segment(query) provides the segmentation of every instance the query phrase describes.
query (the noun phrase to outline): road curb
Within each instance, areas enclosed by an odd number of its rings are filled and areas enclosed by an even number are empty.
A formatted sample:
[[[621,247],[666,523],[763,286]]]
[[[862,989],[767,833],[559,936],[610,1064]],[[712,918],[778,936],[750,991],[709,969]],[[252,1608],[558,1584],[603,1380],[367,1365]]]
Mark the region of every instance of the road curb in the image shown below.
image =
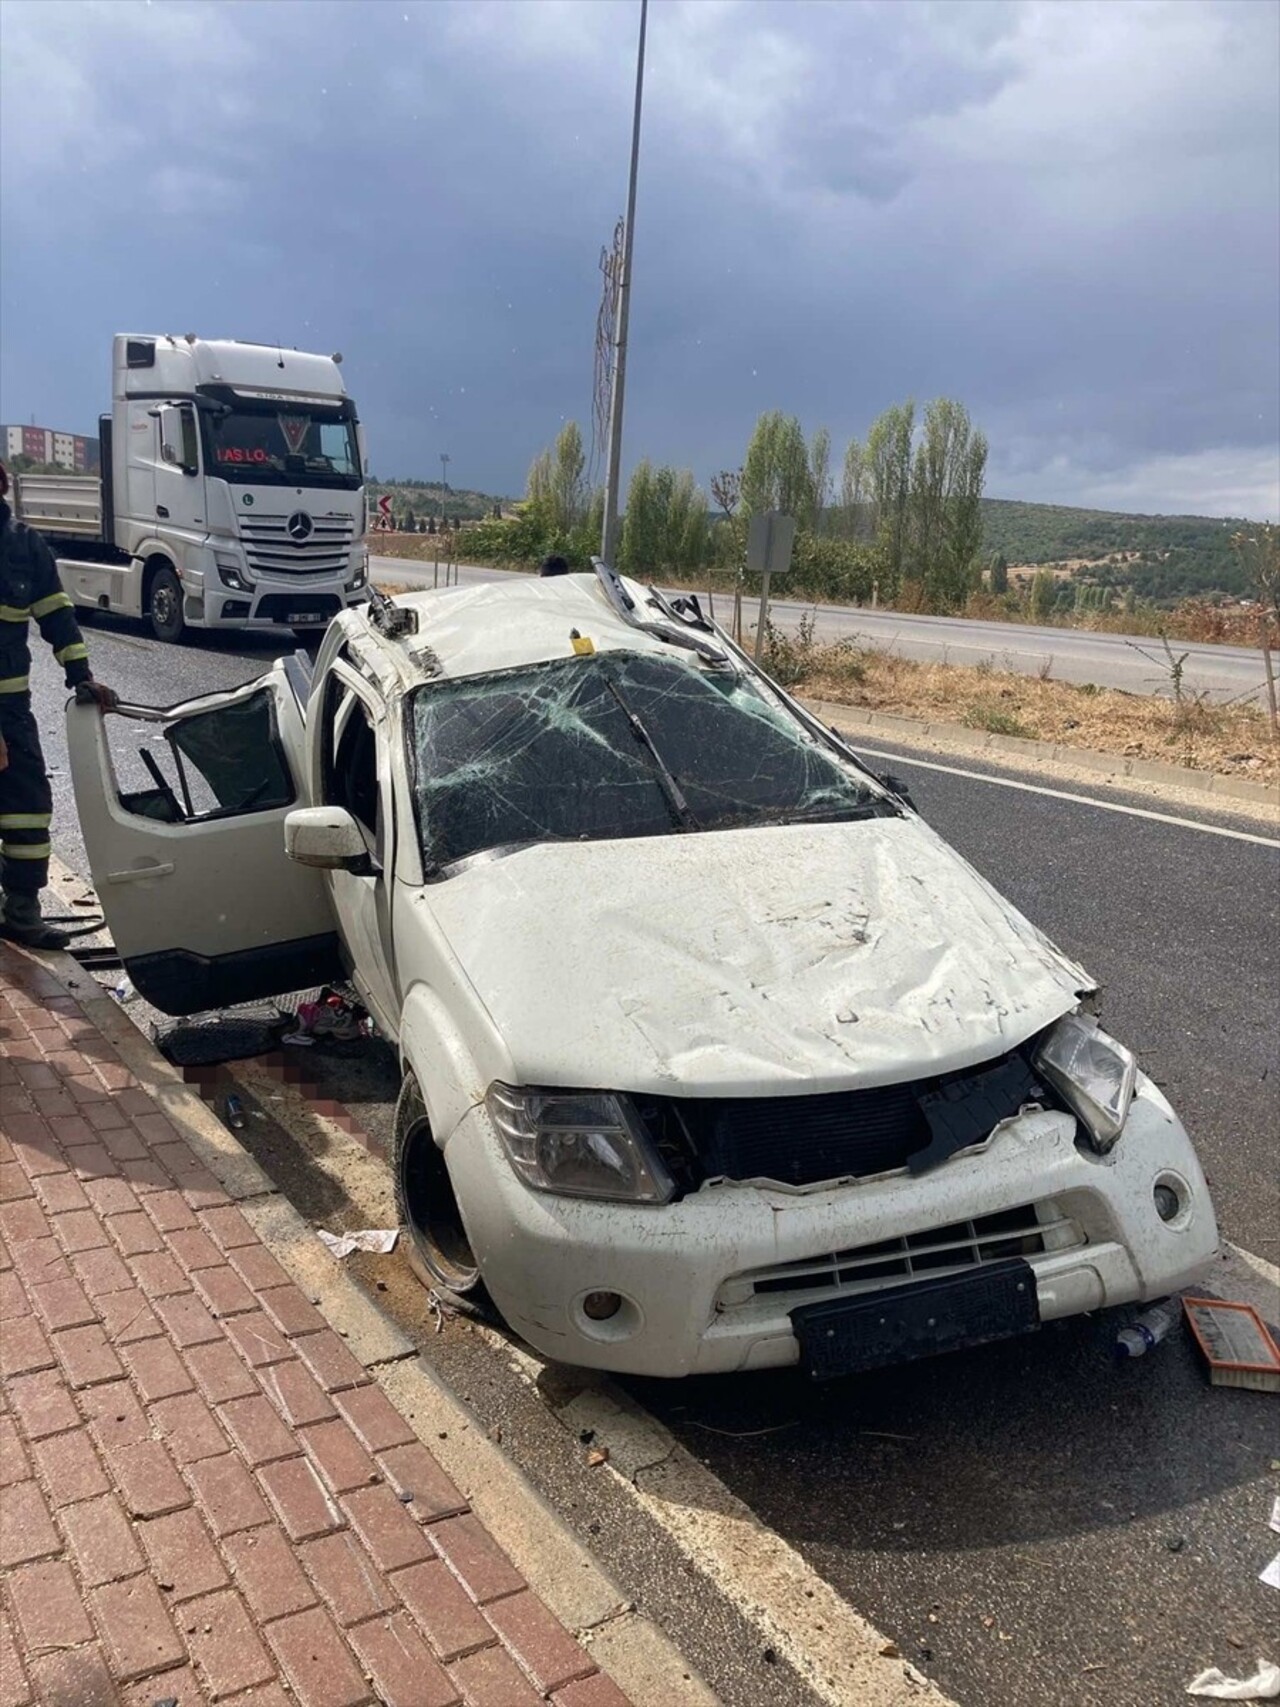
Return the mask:
[[[717,1699],[661,1628],[637,1612],[622,1590],[514,1464],[486,1435],[478,1417],[421,1358],[407,1335],[334,1260],[274,1182],[112,997],[65,952],[37,956],[54,972],[237,1205],[257,1235],[318,1308],[457,1485],[530,1586],[590,1652],[597,1665],[637,1707],[716,1707]]]
[[[1058,743],[991,734],[953,722],[917,719],[840,703],[805,699],[800,702],[826,723],[832,722],[858,730],[873,729],[890,737],[939,739],[977,754],[1029,757],[1036,761],[1072,764],[1102,773],[1108,779],[1165,784],[1205,794],[1262,805],[1280,811],[1280,784],[1272,785],[1158,761],[1144,760]]]

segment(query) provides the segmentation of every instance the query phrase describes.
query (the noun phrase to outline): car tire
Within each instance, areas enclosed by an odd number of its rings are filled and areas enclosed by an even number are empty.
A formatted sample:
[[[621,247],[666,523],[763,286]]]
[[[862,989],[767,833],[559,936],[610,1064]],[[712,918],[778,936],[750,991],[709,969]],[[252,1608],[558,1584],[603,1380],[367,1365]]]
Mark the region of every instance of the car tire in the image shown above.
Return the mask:
[[[396,1210],[405,1236],[404,1248],[411,1267],[426,1289],[447,1303],[470,1314],[497,1319],[464,1228],[443,1152],[435,1141],[416,1077],[406,1072],[396,1106],[394,1125],[394,1173]]]
[[[187,631],[183,615],[183,594],[180,582],[174,569],[166,563],[155,571],[149,583],[147,602],[147,618],[153,634],[159,640],[173,644],[180,643]]]

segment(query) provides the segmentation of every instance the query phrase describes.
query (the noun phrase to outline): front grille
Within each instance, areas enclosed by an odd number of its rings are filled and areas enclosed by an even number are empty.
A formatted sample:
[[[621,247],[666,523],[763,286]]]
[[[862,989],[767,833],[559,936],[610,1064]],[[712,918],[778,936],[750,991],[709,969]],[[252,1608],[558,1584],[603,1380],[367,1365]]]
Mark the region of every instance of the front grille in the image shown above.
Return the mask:
[[[1025,1258],[1078,1247],[1086,1242],[1082,1229],[1051,1199],[880,1242],[754,1270],[735,1276],[721,1287],[717,1306],[722,1310],[742,1305],[763,1294],[787,1294],[789,1309],[799,1302],[868,1292],[927,1274],[953,1273],[1014,1257]]]
[[[296,544],[286,531],[290,512],[275,514],[257,512],[251,516],[243,514],[239,517],[241,535],[250,568],[261,574],[345,575],[349,569],[354,535],[354,520],[351,516],[312,517],[312,533],[304,540]]]
[[[1015,1116],[1028,1103],[1057,1106],[1048,1089],[1039,1082],[1025,1052],[1019,1050],[965,1071],[868,1089],[786,1097],[723,1099],[679,1099],[669,1104],[684,1138],[689,1160],[689,1183],[695,1187],[706,1179],[765,1180],[799,1188],[837,1179],[864,1177],[911,1165],[916,1172],[986,1139],[1001,1120]],[[664,1118],[656,1135],[665,1155],[672,1138],[672,1121]]]

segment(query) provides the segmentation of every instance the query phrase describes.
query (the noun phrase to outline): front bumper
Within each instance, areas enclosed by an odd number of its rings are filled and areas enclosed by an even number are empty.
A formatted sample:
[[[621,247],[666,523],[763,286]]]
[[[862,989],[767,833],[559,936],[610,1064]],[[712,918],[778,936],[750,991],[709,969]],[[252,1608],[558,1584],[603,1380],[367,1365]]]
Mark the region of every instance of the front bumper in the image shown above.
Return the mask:
[[[849,1296],[904,1282],[918,1261],[932,1274],[969,1266],[1002,1240],[982,1230],[1017,1211],[1035,1230],[1021,1247],[1035,1275],[1042,1321],[1169,1294],[1196,1281],[1218,1250],[1218,1232],[1204,1177],[1186,1132],[1157,1088],[1141,1077],[1124,1133],[1106,1158],[1077,1145],[1071,1116],[1032,1111],[998,1128],[988,1142],[917,1178],[899,1172],[838,1187],[797,1193],[749,1185],[709,1186],[675,1204],[645,1207],[559,1198],[527,1190],[514,1175],[483,1107],[472,1108],[447,1140],[446,1155],[465,1223],[486,1284],[507,1322],[542,1355],[566,1363],[658,1377],[793,1365],[800,1355],[788,1311],[820,1297]],[[624,1307],[609,1321],[591,1321],[581,1309],[584,1295],[602,1289],[622,1294]],[[1181,1209],[1169,1223],[1157,1215],[1152,1191],[1158,1181],[1175,1185]],[[956,1232],[969,1224],[972,1240]]]

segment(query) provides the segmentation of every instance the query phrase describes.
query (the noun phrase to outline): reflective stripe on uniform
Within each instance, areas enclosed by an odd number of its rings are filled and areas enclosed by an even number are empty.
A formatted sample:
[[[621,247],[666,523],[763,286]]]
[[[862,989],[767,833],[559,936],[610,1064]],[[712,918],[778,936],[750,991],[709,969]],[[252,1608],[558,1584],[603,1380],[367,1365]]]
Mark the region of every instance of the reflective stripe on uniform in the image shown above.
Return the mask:
[[[6,604],[0,603],[0,621],[17,622],[26,623],[32,612],[31,607],[17,607]]]
[[[15,830],[35,830],[48,829],[51,822],[51,813],[0,813],[0,832]]]
[[[88,659],[88,649],[86,644],[82,642],[75,642],[55,651],[54,656],[59,665],[65,665],[70,662]]]
[[[32,604],[30,608],[30,615],[38,621],[55,610],[63,608],[73,608],[73,601],[64,591],[58,591],[43,598]]]
[[[47,841],[35,844],[16,844],[6,841],[3,846],[3,857],[7,860],[41,860],[49,858],[51,854],[51,843]]]
[[[0,678],[0,694],[26,692],[29,687],[29,675],[24,675],[6,678]]]

